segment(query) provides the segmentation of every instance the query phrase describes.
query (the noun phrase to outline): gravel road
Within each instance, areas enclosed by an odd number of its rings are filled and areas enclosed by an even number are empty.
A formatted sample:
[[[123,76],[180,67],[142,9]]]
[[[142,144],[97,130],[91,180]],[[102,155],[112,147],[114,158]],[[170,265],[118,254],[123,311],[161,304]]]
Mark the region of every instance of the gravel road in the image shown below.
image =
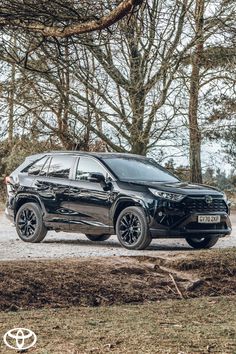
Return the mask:
[[[5,217],[4,213],[1,212],[0,217],[0,260],[32,259],[47,258],[61,258],[82,257],[101,256],[99,257],[116,256],[147,255],[152,257],[159,256],[172,256],[178,253],[193,251],[184,240],[176,239],[165,239],[153,240],[148,249],[144,251],[130,251],[125,249],[120,246],[115,236],[112,236],[108,241],[102,242],[92,242],[86,239],[85,235],[67,233],[59,232],[61,233],[49,232],[43,243],[35,244],[25,243],[19,239],[14,228]],[[231,236],[219,240],[215,247],[216,248],[236,247],[236,212],[230,217],[233,224],[233,232]]]

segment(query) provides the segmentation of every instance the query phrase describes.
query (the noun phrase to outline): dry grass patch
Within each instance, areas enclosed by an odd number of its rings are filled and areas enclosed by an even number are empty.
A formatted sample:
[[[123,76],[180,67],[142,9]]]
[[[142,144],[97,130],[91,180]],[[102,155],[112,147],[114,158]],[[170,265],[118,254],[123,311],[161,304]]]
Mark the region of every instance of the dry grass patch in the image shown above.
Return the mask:
[[[129,305],[89,308],[73,307],[65,309],[48,309],[14,312],[1,312],[0,332],[1,336],[9,329],[17,326],[31,328],[38,336],[37,348],[28,351],[37,354],[67,354],[98,353],[141,354],[145,353],[156,354],[191,354],[195,353],[204,354],[236,354],[236,296],[232,297],[208,298],[181,300],[170,300],[142,305]],[[0,348],[1,354],[12,354],[11,350],[7,350],[1,342]]]

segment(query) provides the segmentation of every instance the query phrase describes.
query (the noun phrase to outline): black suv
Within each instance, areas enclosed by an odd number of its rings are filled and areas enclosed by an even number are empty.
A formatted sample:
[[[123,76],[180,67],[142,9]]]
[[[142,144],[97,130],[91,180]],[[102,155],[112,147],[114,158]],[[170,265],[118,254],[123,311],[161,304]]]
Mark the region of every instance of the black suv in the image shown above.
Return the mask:
[[[91,241],[103,241],[116,233],[120,243],[128,249],[145,249],[150,243],[153,238],[185,238],[190,246],[197,248],[208,248],[214,245],[219,238],[231,233],[231,224],[229,218],[229,207],[224,194],[214,188],[182,182],[176,177],[158,164],[152,159],[136,155],[111,153],[59,152],[51,152],[28,157],[10,176],[6,178],[8,194],[6,214],[15,224],[18,235],[25,242],[39,242],[43,240],[49,230],[76,232],[84,233]]]

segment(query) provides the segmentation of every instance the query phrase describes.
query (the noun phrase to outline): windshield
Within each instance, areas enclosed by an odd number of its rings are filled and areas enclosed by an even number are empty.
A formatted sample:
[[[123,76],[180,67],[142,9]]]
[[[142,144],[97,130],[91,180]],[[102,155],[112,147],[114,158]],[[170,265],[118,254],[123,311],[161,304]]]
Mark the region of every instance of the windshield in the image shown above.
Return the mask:
[[[158,165],[154,160],[147,158],[141,158],[117,157],[119,158],[114,157],[104,158],[104,161],[107,165],[115,174],[120,180],[127,181],[139,181],[162,182],[178,182],[179,180],[165,169]]]

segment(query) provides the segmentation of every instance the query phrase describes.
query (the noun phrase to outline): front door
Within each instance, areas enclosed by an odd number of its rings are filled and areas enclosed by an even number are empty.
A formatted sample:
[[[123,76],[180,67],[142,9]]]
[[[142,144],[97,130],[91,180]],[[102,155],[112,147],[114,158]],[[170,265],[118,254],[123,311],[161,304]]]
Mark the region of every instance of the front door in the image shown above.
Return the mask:
[[[105,191],[100,183],[88,180],[91,173],[101,173],[106,177],[108,173],[103,165],[99,161],[92,157],[81,156],[78,160],[74,178],[71,182],[70,189],[70,203],[71,217],[70,226],[71,230],[89,234],[102,234],[109,233],[111,226],[109,214],[112,202],[112,194],[111,190]]]

